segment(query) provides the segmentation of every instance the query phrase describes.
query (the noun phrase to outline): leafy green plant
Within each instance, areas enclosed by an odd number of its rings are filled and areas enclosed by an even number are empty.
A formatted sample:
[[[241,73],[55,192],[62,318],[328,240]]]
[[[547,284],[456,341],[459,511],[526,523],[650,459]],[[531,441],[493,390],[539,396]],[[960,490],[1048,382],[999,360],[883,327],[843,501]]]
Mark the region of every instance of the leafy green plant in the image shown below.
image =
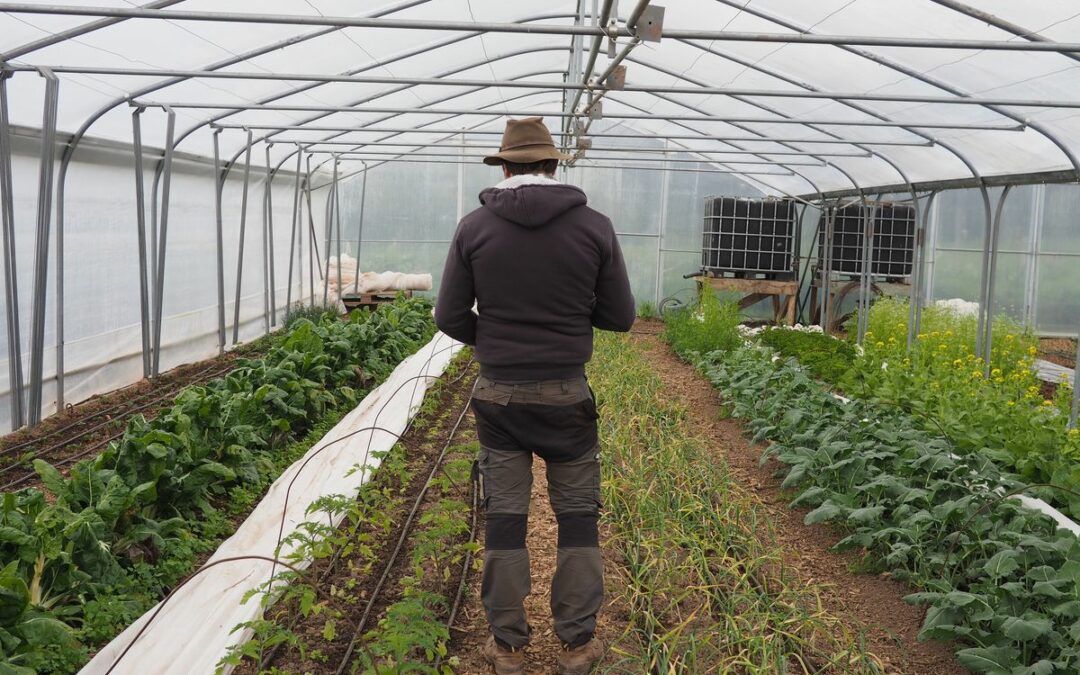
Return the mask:
[[[849,343],[821,333],[779,328],[767,328],[758,336],[761,342],[784,356],[797,358],[799,362],[816,376],[829,383],[839,383],[851,368],[856,356],[855,348]]]
[[[266,356],[238,360],[236,368],[224,377],[180,392],[173,406],[151,421],[138,416],[130,420],[122,437],[99,456],[74,464],[66,477],[44,461],[33,461],[46,493],[34,487],[3,495],[0,507],[0,561],[6,574],[26,588],[29,608],[6,624],[0,618],[0,660],[40,672],[74,673],[86,657],[85,645],[106,640],[153,604],[194,565],[198,553],[208,551],[230,530],[226,515],[241,504],[251,504],[275,476],[297,456],[293,442],[330,414],[339,417],[358,400],[361,390],[384,378],[402,358],[425,342],[433,332],[429,303],[423,300],[402,300],[373,312],[355,312],[346,320],[323,314],[318,323],[298,318],[287,332],[273,340]],[[31,630],[64,627],[70,641],[55,634],[46,646],[19,626],[23,615],[32,619]]]
[[[842,386],[853,396],[899,405],[912,413],[914,422],[925,430],[943,433],[956,444],[957,452],[986,454],[995,458],[1001,466],[1028,483],[1048,483],[1074,490],[1080,489],[1080,432],[1067,428],[1073,390],[1063,382],[1052,400],[1044,400],[1033,367],[1036,352],[1035,339],[1009,318],[996,317],[989,373],[985,362],[974,354],[976,317],[962,317],[943,307],[926,308],[923,328],[910,352],[906,349],[907,303],[889,299],[875,304],[871,310],[864,352]],[[1062,491],[1038,488],[1034,493],[1080,518],[1080,500]]]
[[[726,396],[733,415],[745,418],[756,440],[773,440],[763,459],[774,458],[783,465],[784,485],[798,493],[791,505],[812,508],[805,518],[807,524],[833,522],[849,532],[836,546],[864,550],[896,577],[923,589],[907,598],[910,602],[930,605],[920,638],[966,642],[956,657],[972,671],[990,673],[1075,673],[1080,664],[1080,540],[1058,529],[1054,520],[1003,497],[1005,490],[1023,490],[1023,485],[1002,472],[992,458],[980,453],[959,453],[952,441],[922,430],[920,422],[896,406],[864,401],[842,402],[793,361],[773,362],[768,351],[750,348],[728,353],[712,353],[697,364]]]
[[[706,292],[699,296],[697,303],[682,309],[668,313],[665,317],[665,339],[681,354],[693,352],[704,353],[716,350],[730,350],[738,347],[742,342],[737,329],[740,319],[737,304],[721,302],[713,292]]]

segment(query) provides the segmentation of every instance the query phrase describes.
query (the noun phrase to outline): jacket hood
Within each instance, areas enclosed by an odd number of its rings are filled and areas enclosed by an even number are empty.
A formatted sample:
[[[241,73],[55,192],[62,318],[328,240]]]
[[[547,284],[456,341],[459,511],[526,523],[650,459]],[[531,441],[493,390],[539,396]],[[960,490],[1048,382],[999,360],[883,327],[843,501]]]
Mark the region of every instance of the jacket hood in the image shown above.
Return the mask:
[[[482,191],[479,198],[482,205],[499,217],[525,227],[540,227],[573,208],[587,204],[587,198],[584,192],[575,186],[563,184],[550,179],[530,180],[538,178],[530,176],[527,180],[514,180],[522,177],[516,177]]]

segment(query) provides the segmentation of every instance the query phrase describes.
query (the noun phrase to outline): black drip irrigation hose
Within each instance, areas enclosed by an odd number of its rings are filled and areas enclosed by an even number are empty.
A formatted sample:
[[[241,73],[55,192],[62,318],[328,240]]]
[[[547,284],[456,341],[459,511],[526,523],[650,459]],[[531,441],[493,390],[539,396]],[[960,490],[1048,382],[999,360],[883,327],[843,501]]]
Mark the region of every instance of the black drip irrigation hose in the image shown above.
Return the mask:
[[[222,564],[245,560],[260,560],[282,565],[301,575],[302,571],[286,562],[262,555],[242,555],[224,558],[207,564],[186,578],[170,591],[155,609],[149,618],[139,630],[131,641],[117,657],[106,671],[105,675],[110,675],[138,640],[145,632],[161,612],[168,601],[182,588],[196,577],[210,569]]]
[[[283,507],[281,522],[274,550],[279,553],[282,540],[288,500],[293,484],[310,459],[335,443],[363,432],[378,430],[396,436],[399,443],[411,429],[416,417],[409,420],[404,430],[399,434],[381,427],[372,426],[353,431],[321,448],[307,459],[290,482],[286,496],[286,503]],[[411,377],[403,382],[383,404],[375,419],[389,403],[410,381],[414,381],[414,388],[410,401],[415,397],[415,391],[420,379],[442,377],[426,374],[435,356],[456,347],[456,342],[449,346],[432,352],[428,357],[423,368],[425,374]],[[346,544],[337,547],[318,583],[322,585],[334,570]],[[260,669],[265,669],[272,661],[282,646],[280,643],[270,649],[260,660]],[[456,384],[468,374],[474,358],[470,357],[459,375],[453,380],[448,382],[448,387]],[[432,347],[437,346],[444,334],[439,334]],[[298,615],[290,623],[290,629],[298,622]],[[365,457],[364,464],[370,451],[370,437]],[[272,570],[270,582],[273,580],[275,570]]]
[[[115,404],[86,417],[79,419],[39,437],[30,439],[7,447],[0,450],[0,456],[7,456],[23,448],[39,444],[49,439],[59,436],[65,432],[130,405],[132,403],[143,403],[149,396],[153,396],[156,392],[149,392],[137,401],[125,401]],[[214,370],[212,366],[195,375],[190,382],[171,385],[170,392],[153,399],[151,403],[161,400],[170,394],[203,379],[209,371]],[[118,420],[114,418],[81,433],[43,450],[39,454],[51,451],[80,438],[85,435]],[[132,408],[122,414],[126,417],[143,408]]]
[[[105,675],[110,675],[129,652],[134,645],[156,619],[166,604],[175,594],[195,577],[212,568],[224,563],[245,560],[263,560],[271,563],[274,571],[279,564],[299,575],[303,574],[301,570],[287,562],[277,559],[279,558],[252,554],[252,555],[233,556],[209,563],[187,577],[174,587],[157,606],[151,615],[139,630],[132,640],[117,657],[106,671]],[[396,436],[400,440],[400,436],[391,431],[373,426],[351,432],[346,436],[336,439],[319,450],[317,454],[334,444],[364,431],[381,430]],[[425,363],[424,370],[428,369],[435,356],[441,353],[455,348],[458,344],[454,343],[446,347],[432,352]],[[412,377],[402,383],[394,393],[395,396],[409,381],[421,378],[432,378],[438,376],[424,375]],[[280,529],[275,547],[275,552],[280,548],[282,533]],[[289,486],[290,490],[293,483],[307,463],[307,460],[291,481]],[[467,405],[452,432],[450,438],[456,430],[468,407]],[[379,412],[381,413],[393,398],[393,394],[383,404]],[[282,528],[286,516],[287,500],[282,513]],[[435,345],[441,340],[442,334],[436,339]],[[445,454],[445,447],[439,459]],[[340,550],[335,554],[335,558],[339,556]],[[313,589],[318,595],[318,587]],[[370,451],[370,439],[368,448]],[[411,419],[409,425],[413,424]],[[430,484],[431,477],[427,483]],[[428,487],[426,483],[424,490]],[[314,454],[308,460],[314,457]],[[273,573],[270,578],[273,579]]]
[[[468,548],[463,562],[460,580],[446,624],[448,633],[453,630],[455,621],[462,602],[469,575],[473,557],[473,550]],[[472,544],[476,541],[478,518],[480,489],[478,471],[474,469],[471,480],[472,486],[472,515],[468,543]],[[438,654],[433,666],[437,671],[442,663],[443,656]]]
[[[67,445],[87,435],[112,424],[118,423],[137,413],[160,404],[164,399],[174,396],[187,387],[194,386],[223,374],[233,368],[231,365],[207,375],[204,374],[201,378],[189,381],[177,386],[168,392],[153,399],[137,407],[129,408],[123,415],[124,419],[118,418],[106,421],[63,441],[35,453],[34,459],[47,459],[46,455]],[[127,431],[125,427],[88,447],[81,452],[56,462],[54,466],[68,466],[91,454],[122,436]],[[31,472],[0,486],[0,491],[6,491],[32,480],[36,474]],[[23,467],[19,462],[0,467],[0,476]],[[25,443],[0,452],[0,456],[18,447],[25,447]],[[65,430],[83,423],[78,422],[63,429]],[[43,438],[57,434],[64,430],[59,430]],[[33,443],[42,440],[38,439],[27,443]]]
[[[343,657],[335,671],[335,675],[340,675],[345,672],[375,603],[379,596],[404,545],[423,500],[434,479],[465,416],[469,409],[469,400],[465,405],[451,430],[443,447],[433,463],[432,469],[427,479],[417,495],[411,510],[401,529],[401,533],[379,579],[370,596],[364,612],[359,621]]]

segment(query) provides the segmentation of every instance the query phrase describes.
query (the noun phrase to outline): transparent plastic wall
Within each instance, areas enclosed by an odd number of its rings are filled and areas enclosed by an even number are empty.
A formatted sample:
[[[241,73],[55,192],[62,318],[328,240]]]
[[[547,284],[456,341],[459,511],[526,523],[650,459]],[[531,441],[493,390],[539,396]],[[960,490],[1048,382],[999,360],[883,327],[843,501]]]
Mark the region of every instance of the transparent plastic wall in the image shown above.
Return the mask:
[[[676,293],[685,301],[694,284],[682,276],[700,269],[702,220],[705,197],[722,194],[760,195],[756,188],[727,174],[698,172],[693,169],[716,170],[704,164],[679,164],[676,171],[664,172],[662,163],[621,163],[621,168],[590,167],[587,162],[559,173],[558,178],[585,190],[590,205],[612,219],[631,275],[632,288],[639,306],[648,303],[655,308],[662,299]],[[459,217],[480,206],[478,193],[502,180],[501,169],[481,164],[478,158],[474,164],[387,163],[371,167],[366,183],[367,197],[362,200],[363,175],[348,178],[341,189],[344,249],[350,255],[356,255],[361,200],[364,208],[361,266],[364,270],[432,273],[437,291],[447,250]],[[686,159],[690,156],[672,152],[669,157]],[[602,166],[617,166],[618,162],[604,160]]]
[[[133,150],[121,147],[100,147],[89,144],[79,151],[66,182],[64,249],[65,404],[76,404],[94,395],[130,385],[143,377]],[[218,355],[218,306],[213,168],[210,161],[177,157],[173,166],[163,290],[160,372]],[[238,336],[240,343],[265,334],[267,324],[278,324],[285,311],[294,175],[281,173],[274,181],[273,233],[276,315],[264,311],[270,298],[263,283],[270,266],[264,263],[263,242],[265,167],[252,160],[246,227]],[[36,137],[15,136],[13,168],[19,311],[24,381],[29,379],[30,331],[39,149]],[[234,166],[223,192],[223,234],[226,346],[232,345],[240,224],[243,165]],[[54,206],[49,255],[42,418],[57,411],[56,348],[56,219]],[[10,387],[7,363],[7,327],[0,316],[0,430],[10,430]],[[145,150],[144,175],[148,205],[160,150]],[[313,195],[315,231],[322,233],[325,195]],[[310,293],[307,255],[310,241],[305,239],[305,293]],[[293,299],[299,298],[299,282],[294,269]],[[147,219],[149,249],[150,214]]]
[[[1080,185],[1064,184],[1016,186],[1009,192],[1002,214],[994,297],[994,311],[1007,314],[1042,334],[1075,336],[1080,326],[1080,241],[1076,234],[1076,225],[1080,218]],[[985,208],[980,190],[947,190],[938,195],[931,209],[929,224],[933,252],[927,261],[928,296],[933,299],[962,298],[973,302],[978,300],[986,227]],[[990,189],[991,210],[995,212],[1003,188]]]

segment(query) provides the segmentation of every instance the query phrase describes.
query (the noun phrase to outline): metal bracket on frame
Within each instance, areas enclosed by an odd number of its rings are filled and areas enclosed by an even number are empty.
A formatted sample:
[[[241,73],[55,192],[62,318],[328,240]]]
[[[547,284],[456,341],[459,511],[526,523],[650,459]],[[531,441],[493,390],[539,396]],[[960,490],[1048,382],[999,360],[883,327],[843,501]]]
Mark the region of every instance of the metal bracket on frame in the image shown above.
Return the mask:
[[[661,6],[655,6],[650,4],[643,11],[634,29],[636,37],[645,42],[652,42],[656,43],[660,42],[662,37],[665,8]]]
[[[618,65],[608,77],[604,84],[605,88],[609,90],[623,90],[625,86],[627,67],[624,65]]]

